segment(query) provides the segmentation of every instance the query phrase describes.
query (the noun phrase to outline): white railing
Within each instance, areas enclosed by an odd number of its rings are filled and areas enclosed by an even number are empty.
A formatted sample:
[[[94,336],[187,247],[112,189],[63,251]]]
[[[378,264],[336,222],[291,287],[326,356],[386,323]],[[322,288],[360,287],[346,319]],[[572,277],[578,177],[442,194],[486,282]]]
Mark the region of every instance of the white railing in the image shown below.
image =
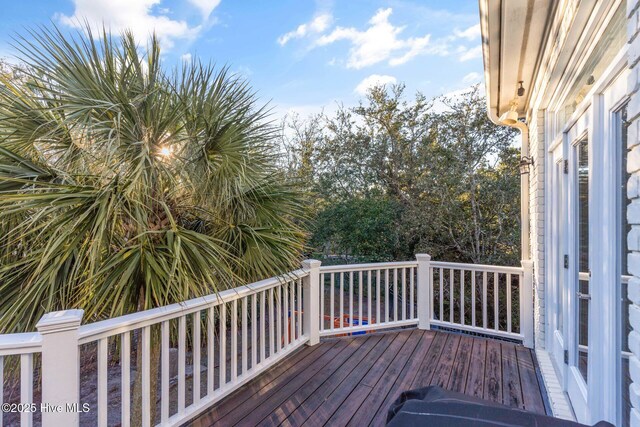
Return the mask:
[[[2,408],[0,415],[0,426],[14,424],[19,421],[20,425],[25,426],[33,425],[34,414],[38,412],[34,408],[34,372],[36,368],[33,356],[41,352],[42,339],[39,333],[20,333],[0,335],[0,404]],[[5,366],[10,373],[13,367],[14,379],[19,381],[20,395],[4,402],[5,388],[5,380],[4,376]],[[3,414],[6,421],[3,425]]]
[[[527,304],[520,298],[526,295],[521,291],[524,278],[524,268],[440,262],[431,262],[430,269],[431,284],[430,293],[431,306],[430,323],[434,325],[524,341],[521,320],[526,314],[522,311]]]
[[[38,333],[0,336],[0,367],[6,355],[19,355],[21,403],[33,402],[34,365],[33,354],[40,353],[41,401],[53,408],[63,409],[40,412],[43,426],[105,425],[182,425],[304,344],[316,345],[321,337],[361,334],[388,328],[415,326],[425,330],[435,326],[521,340],[525,345],[532,346],[532,264],[523,262],[523,268],[435,262],[427,255],[418,255],[416,261],[319,267],[320,261],[307,260],[299,271],[181,303],[80,326],[83,311],[71,310],[46,314],[38,324]],[[29,413],[22,415],[21,424],[29,427],[34,419]],[[93,378],[95,393],[86,391]]]
[[[320,336],[362,333],[373,330],[413,325],[418,323],[416,306],[417,262],[398,262],[333,266],[321,267],[319,283],[320,293],[319,301],[320,321]]]

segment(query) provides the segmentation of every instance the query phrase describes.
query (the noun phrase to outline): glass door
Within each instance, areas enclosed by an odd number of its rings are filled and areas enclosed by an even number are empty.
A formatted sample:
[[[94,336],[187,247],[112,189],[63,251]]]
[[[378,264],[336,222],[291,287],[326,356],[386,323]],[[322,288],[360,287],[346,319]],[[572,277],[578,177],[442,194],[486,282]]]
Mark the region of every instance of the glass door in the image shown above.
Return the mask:
[[[565,254],[565,266],[567,280],[564,294],[565,302],[563,319],[566,324],[565,362],[567,366],[566,387],[578,420],[582,422],[590,419],[590,412],[588,402],[589,365],[592,359],[589,345],[591,284],[590,257],[590,226],[592,190],[591,147],[590,137],[593,131],[590,126],[592,109],[588,108],[569,131],[564,135],[568,153],[567,178],[568,182],[566,232],[568,242]]]
[[[551,240],[550,255],[554,261],[552,265],[549,301],[549,323],[551,331],[551,351],[563,380],[566,375],[566,362],[565,357],[566,343],[565,322],[564,317],[566,298],[564,297],[567,280],[567,272],[565,265],[566,244],[565,240],[566,220],[566,178],[565,166],[566,162],[562,144],[558,144],[551,156],[553,168],[551,172],[551,184],[552,188],[550,232]]]

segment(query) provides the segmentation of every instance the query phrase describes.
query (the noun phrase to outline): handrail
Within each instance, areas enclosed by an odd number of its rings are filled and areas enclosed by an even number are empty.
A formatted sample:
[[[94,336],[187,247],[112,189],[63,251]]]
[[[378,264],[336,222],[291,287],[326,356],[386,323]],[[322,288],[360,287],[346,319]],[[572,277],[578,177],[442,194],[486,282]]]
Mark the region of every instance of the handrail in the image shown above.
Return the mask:
[[[274,287],[287,282],[308,276],[309,272],[301,268],[288,274],[270,278],[249,284],[208,295],[191,299],[186,301],[105,320],[83,325],[79,329],[79,344],[84,344],[102,338],[116,335],[175,318],[197,312],[205,308],[231,302]]]
[[[40,333],[35,332],[33,333],[27,333],[5,334],[0,335],[0,356],[26,354],[40,352],[42,347],[42,338]]]
[[[430,264],[432,268],[451,268],[460,270],[475,271],[481,271],[494,272],[507,273],[518,274],[523,272],[523,268],[521,267],[500,266],[490,265],[477,264],[461,263],[449,262],[435,261],[431,261]]]
[[[320,271],[321,273],[342,272],[359,271],[363,270],[386,269],[409,267],[415,267],[418,265],[417,261],[402,261],[400,262],[390,262],[374,263],[352,264],[321,266]]]

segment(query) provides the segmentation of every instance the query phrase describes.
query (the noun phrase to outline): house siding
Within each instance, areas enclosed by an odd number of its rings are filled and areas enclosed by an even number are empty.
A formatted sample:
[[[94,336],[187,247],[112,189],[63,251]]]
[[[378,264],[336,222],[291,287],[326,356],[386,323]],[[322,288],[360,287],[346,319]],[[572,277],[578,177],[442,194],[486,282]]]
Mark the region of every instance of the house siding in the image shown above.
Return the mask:
[[[545,145],[544,110],[534,110],[530,116],[529,125],[529,152],[535,161],[530,169],[529,194],[530,242],[531,258],[534,262],[534,282],[533,286],[534,296],[534,330],[536,347],[544,348],[545,340],[545,250],[544,242],[545,236],[545,227],[544,216],[545,206],[544,191]]]
[[[629,317],[632,329],[629,338],[629,345],[632,355],[629,360],[630,374],[632,381],[630,388],[630,400],[632,406],[630,416],[631,426],[640,427],[640,261],[640,241],[638,237],[640,233],[640,94],[638,90],[640,86],[640,22],[640,0],[627,0],[628,32],[629,45],[628,60],[630,71],[627,88],[629,92],[629,103],[627,112],[629,124],[628,131],[628,147],[627,170],[631,175],[628,185],[628,197],[631,201],[627,212],[628,222],[633,226],[628,236],[629,253],[628,258],[628,269],[633,276],[628,286],[628,297],[631,302],[629,308]]]

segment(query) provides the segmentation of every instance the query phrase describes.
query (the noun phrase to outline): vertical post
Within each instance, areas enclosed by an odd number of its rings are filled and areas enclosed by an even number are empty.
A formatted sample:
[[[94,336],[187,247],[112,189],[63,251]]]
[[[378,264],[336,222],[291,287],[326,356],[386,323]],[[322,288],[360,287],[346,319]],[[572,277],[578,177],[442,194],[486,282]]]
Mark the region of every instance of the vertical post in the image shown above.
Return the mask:
[[[319,278],[321,261],[309,259],[302,262],[302,268],[310,273],[309,275],[303,278],[303,328],[309,337],[308,345],[312,346],[319,343],[319,327],[320,323],[319,312],[319,286],[320,288]]]
[[[534,347],[534,331],[533,298],[533,261],[529,260],[522,260],[521,263],[523,270],[522,281],[520,285],[520,329],[523,336],[523,343],[525,347],[532,348]]]
[[[60,406],[61,411],[46,411],[42,413],[42,426],[77,426],[79,422],[79,410],[81,406],[79,399],[79,374],[80,370],[79,361],[78,331],[83,315],[83,310],[66,310],[45,314],[39,321],[36,326],[42,337],[42,402],[55,407]]]
[[[417,303],[418,327],[419,329],[428,330],[430,329],[431,305],[432,301],[430,299],[431,291],[430,293],[432,278],[430,272],[430,264],[431,256],[427,254],[416,254],[416,258],[418,262],[417,275]]]

